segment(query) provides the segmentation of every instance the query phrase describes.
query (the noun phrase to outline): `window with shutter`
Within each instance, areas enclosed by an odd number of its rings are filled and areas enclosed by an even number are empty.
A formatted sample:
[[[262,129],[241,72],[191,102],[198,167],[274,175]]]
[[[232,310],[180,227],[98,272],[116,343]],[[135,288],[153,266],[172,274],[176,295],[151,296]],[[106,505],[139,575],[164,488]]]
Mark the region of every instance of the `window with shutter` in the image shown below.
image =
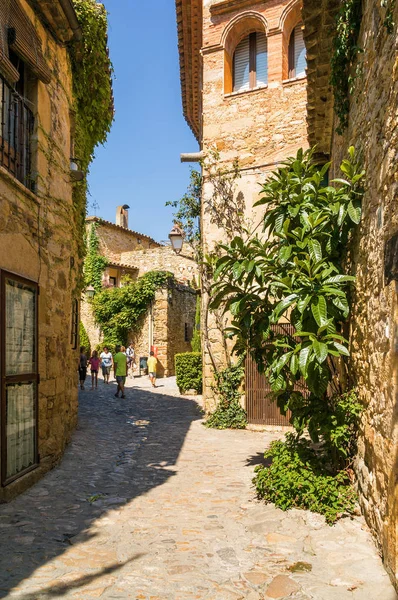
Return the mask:
[[[233,73],[233,91],[243,91],[267,85],[268,81],[268,64],[267,41],[265,33],[261,32],[251,34],[242,40],[237,46],[234,54]]]
[[[292,31],[289,44],[289,78],[305,77],[306,61],[306,50],[303,37],[302,23],[299,23]]]

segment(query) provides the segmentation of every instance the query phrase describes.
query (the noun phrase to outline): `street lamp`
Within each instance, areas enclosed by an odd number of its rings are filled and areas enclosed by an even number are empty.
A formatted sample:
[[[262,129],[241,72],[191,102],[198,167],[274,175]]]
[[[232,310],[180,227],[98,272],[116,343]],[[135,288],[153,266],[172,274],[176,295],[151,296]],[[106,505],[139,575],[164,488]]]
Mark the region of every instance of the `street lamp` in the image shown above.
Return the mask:
[[[174,251],[176,254],[180,254],[181,251],[183,246],[183,233],[181,229],[176,225],[174,225],[168,236],[169,238]]]
[[[92,299],[93,298],[95,294],[95,290],[93,286],[91,285],[90,285],[86,288],[85,292],[86,296],[90,299]]]

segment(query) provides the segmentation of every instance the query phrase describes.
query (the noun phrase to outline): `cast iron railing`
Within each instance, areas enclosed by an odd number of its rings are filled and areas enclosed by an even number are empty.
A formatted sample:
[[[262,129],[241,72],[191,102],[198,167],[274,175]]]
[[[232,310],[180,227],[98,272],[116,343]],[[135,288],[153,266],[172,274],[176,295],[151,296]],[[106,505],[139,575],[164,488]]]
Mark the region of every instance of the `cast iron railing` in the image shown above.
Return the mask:
[[[34,191],[34,182],[31,171],[31,145],[34,126],[34,115],[17,92],[16,93],[0,75],[0,115],[1,119],[0,126],[0,164],[29,189]]]

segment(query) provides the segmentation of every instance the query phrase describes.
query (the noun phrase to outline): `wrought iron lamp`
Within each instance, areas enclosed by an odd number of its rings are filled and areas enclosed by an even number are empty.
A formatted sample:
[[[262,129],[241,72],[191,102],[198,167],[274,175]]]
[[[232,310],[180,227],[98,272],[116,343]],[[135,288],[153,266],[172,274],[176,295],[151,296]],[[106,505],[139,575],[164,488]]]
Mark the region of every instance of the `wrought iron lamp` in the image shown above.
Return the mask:
[[[170,240],[173,249],[176,254],[180,254],[181,251],[183,246],[183,231],[176,225],[174,225],[168,236]]]
[[[92,299],[93,298],[95,294],[95,290],[93,286],[91,285],[90,285],[86,288],[85,292],[86,296],[90,299]]]

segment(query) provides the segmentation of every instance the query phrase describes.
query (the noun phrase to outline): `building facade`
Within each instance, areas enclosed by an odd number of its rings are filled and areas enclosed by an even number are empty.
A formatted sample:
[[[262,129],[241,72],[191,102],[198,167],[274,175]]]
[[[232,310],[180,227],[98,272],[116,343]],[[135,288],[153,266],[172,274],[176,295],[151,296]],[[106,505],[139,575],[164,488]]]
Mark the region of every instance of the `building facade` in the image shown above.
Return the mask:
[[[78,227],[72,198],[73,185],[70,174],[72,122],[72,79],[67,44],[81,35],[76,17],[70,0],[49,2],[41,1],[14,0],[0,3],[0,88],[0,297],[1,467],[0,501],[8,500],[31,485],[59,460],[77,422],[77,367],[78,353],[79,269],[78,249],[83,233]]]
[[[362,509],[379,545],[387,569],[398,590],[398,381],[398,299],[397,294],[398,264],[398,177],[397,173],[398,137],[398,64],[397,41],[398,6],[392,9],[391,28],[386,25],[387,9],[372,0],[363,0],[361,24],[357,44],[362,50],[354,67],[358,74],[350,101],[347,129],[339,136],[336,132],[337,120],[333,112],[333,95],[329,84],[331,71],[330,63],[334,30],[330,26],[338,9],[337,2],[325,0],[321,3],[305,0],[303,13],[306,43],[311,45],[311,57],[308,63],[308,101],[309,105],[308,126],[310,143],[315,144],[338,166],[350,145],[354,146],[366,172],[366,181],[362,221],[352,249],[352,271],[357,277],[353,302],[350,341],[352,383],[356,384],[365,409],[363,416],[356,467]]]
[[[153,348],[158,358],[158,376],[170,376],[175,374],[174,360],[175,354],[191,351],[191,341],[195,325],[197,290],[199,280],[198,266],[194,259],[192,249],[184,245],[182,254],[176,254],[171,246],[160,244],[148,236],[129,229],[128,214],[128,206],[117,207],[115,224],[96,217],[87,217],[86,224],[88,234],[94,225],[98,242],[98,251],[107,261],[102,280],[103,287],[120,287],[129,281],[134,281],[149,271],[168,271],[174,275],[174,282],[170,281],[165,288],[157,290],[154,300],[141,324],[139,331],[131,334],[129,339],[134,345],[139,368],[139,357],[147,358]],[[81,318],[93,349],[102,342],[103,336],[95,321],[89,301],[83,296]]]
[[[176,0],[182,92],[184,114],[205,156],[216,156],[216,160],[204,161],[202,211],[201,225],[204,255],[211,253],[220,241],[227,241],[243,222],[253,228],[260,220],[261,214],[253,206],[259,198],[260,185],[271,170],[286,157],[294,155],[299,148],[307,147],[305,54],[300,1],[265,2],[249,0]],[[209,338],[204,345],[204,390],[206,406],[209,410],[214,406],[212,391],[213,371],[225,363],[225,346],[219,319],[207,312],[208,297],[203,293],[202,314],[206,320],[202,325]],[[220,193],[217,173],[221,169],[227,182],[227,194]],[[229,174],[236,169],[237,176],[233,182]]]

